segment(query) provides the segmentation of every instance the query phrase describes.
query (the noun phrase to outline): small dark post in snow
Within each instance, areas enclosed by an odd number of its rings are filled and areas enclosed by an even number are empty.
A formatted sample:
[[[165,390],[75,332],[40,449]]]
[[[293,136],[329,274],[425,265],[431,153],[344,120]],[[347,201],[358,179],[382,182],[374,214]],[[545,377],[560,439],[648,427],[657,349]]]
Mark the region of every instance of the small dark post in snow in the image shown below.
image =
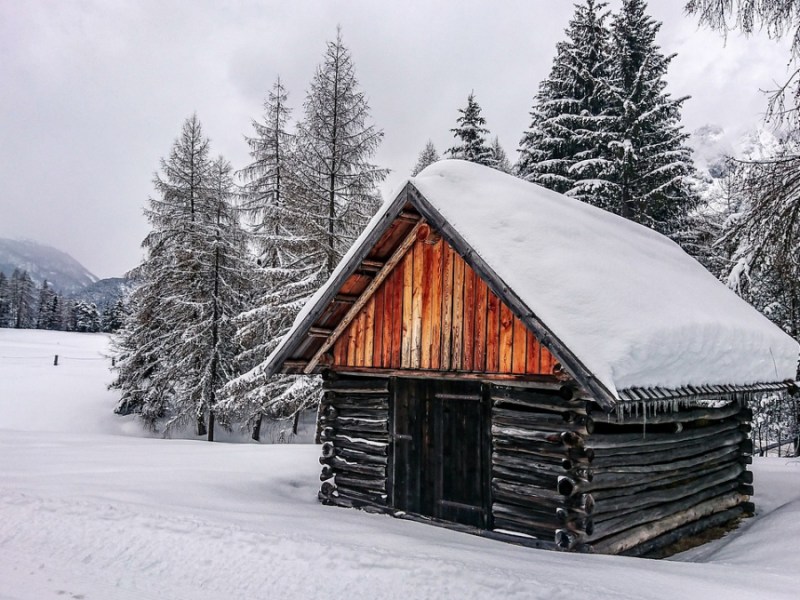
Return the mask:
[[[56,366],[58,366],[58,356],[57,353],[54,357],[54,361],[53,365]]]

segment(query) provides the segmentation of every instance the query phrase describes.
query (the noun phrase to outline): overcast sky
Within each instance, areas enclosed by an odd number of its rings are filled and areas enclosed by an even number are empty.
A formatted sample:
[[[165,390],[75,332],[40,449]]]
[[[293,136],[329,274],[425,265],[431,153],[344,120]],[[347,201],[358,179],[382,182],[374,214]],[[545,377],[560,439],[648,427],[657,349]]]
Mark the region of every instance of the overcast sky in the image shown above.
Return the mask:
[[[375,124],[386,132],[375,161],[393,171],[383,188],[386,197],[403,181],[429,137],[441,152],[450,145],[457,112],[473,89],[489,126],[513,160],[539,81],[548,74],[555,48],[572,13],[571,0],[466,0],[416,1],[338,0],[226,1],[0,0],[0,237],[31,238],[67,251],[99,277],[117,276],[136,265],[142,256],[139,244],[149,229],[142,213],[160,157],[167,155],[184,119],[196,110],[212,143],[213,154],[222,154],[240,169],[249,159],[242,135],[250,133],[250,119],[260,116],[263,99],[278,74],[283,79],[298,118],[308,83],[339,23],[345,43],[352,52],[361,86],[368,97]],[[650,13],[664,24],[658,41],[666,53],[677,53],[667,80],[673,96],[691,95],[682,114],[688,132],[708,123],[721,125],[732,138],[757,125],[764,108],[763,90],[786,74],[787,43],[730,36],[726,42],[682,13],[683,0],[650,0]],[[609,8],[616,10],[620,0],[611,0]]]

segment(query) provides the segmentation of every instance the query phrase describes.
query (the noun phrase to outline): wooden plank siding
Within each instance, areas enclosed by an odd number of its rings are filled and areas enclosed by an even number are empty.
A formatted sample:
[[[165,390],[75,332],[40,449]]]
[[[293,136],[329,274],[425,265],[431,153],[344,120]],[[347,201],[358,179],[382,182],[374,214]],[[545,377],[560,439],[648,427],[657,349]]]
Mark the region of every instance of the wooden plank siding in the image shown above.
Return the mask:
[[[555,358],[450,246],[440,239],[434,243],[419,238],[412,246],[334,345],[332,349],[333,368],[360,367],[382,369],[407,369],[474,373],[528,375],[551,375],[556,364]]]

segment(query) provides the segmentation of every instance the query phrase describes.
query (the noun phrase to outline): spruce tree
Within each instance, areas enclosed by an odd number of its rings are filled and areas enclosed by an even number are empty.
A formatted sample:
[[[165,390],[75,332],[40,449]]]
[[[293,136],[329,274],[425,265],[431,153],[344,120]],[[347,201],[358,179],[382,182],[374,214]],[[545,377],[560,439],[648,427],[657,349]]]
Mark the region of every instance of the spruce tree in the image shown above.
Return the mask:
[[[52,313],[53,307],[53,301],[56,295],[45,278],[39,288],[37,308],[36,327],[39,329],[50,329],[53,319]]]
[[[218,408],[231,420],[238,419],[250,428],[254,439],[259,439],[263,417],[277,419],[290,417],[317,398],[318,384],[299,386],[298,382],[311,379],[297,376],[279,375],[268,379],[260,375],[260,365],[288,330],[303,303],[322,282],[323,267],[317,262],[309,260],[309,256],[320,255],[320,238],[308,225],[303,195],[298,184],[295,137],[287,131],[291,112],[287,105],[288,94],[278,80],[265,101],[263,122],[253,121],[254,135],[247,138],[252,162],[239,173],[245,181],[243,206],[250,218],[259,251],[258,266],[253,266],[252,277],[253,297],[247,310],[237,317],[237,340],[241,346],[238,365],[246,373],[227,384]],[[287,390],[306,389],[307,395],[287,395]]]
[[[411,175],[412,177],[417,175],[428,166],[440,160],[440,157],[432,141],[428,140],[422,151],[421,151],[416,164],[412,170]]]
[[[0,271],[0,328],[9,327],[10,311],[10,284],[4,272]]]
[[[473,91],[468,96],[466,107],[457,111],[462,114],[457,119],[457,126],[450,130],[458,141],[456,145],[447,150],[445,154],[450,158],[465,160],[492,167],[492,151],[486,141],[486,135],[490,132],[485,128],[486,120],[481,115],[481,108],[475,99]]]
[[[149,428],[155,429],[158,420],[166,415],[173,397],[180,392],[168,361],[180,339],[180,333],[169,317],[174,312],[184,284],[175,268],[181,258],[179,248],[191,248],[196,219],[196,206],[207,185],[209,141],[204,137],[198,117],[194,115],[183,124],[180,136],[173,145],[169,158],[161,160],[161,174],[156,174],[153,184],[157,194],[150,198],[145,214],[152,228],[141,245],[147,253],[144,262],[129,273],[136,285],[130,297],[131,311],[115,343],[118,355],[116,380],[111,386],[121,389],[121,399],[116,411],[120,414],[137,413]],[[205,433],[204,415],[197,414],[198,435]]]
[[[298,212],[298,188],[296,171],[296,136],[288,131],[292,111],[288,104],[288,93],[278,77],[264,103],[263,120],[251,120],[254,134],[245,138],[249,146],[252,162],[238,173],[245,183],[242,196],[242,211],[250,221],[253,238],[258,248],[259,262],[275,267],[287,258],[280,253],[292,255],[306,254],[309,249],[301,231],[305,225]]]
[[[36,323],[37,308],[36,301],[37,299],[35,285],[27,271],[22,269],[16,268],[12,273],[9,284],[10,309],[11,325],[15,328],[36,328]]]
[[[369,162],[383,137],[383,132],[370,123],[370,111],[365,95],[360,91],[350,51],[344,46],[341,30],[337,28],[336,40],[328,43],[323,62],[318,67],[310,85],[304,105],[304,116],[298,127],[297,149],[298,153],[297,173],[302,199],[302,213],[308,234],[315,242],[308,257],[310,261],[324,265],[325,276],[330,275],[344,254],[380,205],[380,196],[377,186],[386,176],[387,171]]]
[[[126,314],[125,300],[120,296],[115,302],[108,304],[103,312],[101,323],[101,327],[102,331],[112,333],[116,332],[123,326]]]
[[[612,108],[615,118],[612,123],[609,146],[613,157],[613,173],[609,178],[615,186],[610,210],[667,234],[675,232],[680,222],[697,204],[696,195],[688,182],[694,171],[690,150],[686,144],[688,134],[684,133],[680,121],[680,109],[686,98],[673,99],[665,90],[667,70],[674,55],[664,56],[655,40],[661,25],[646,14],[645,0],[623,0],[622,7],[612,21],[611,64],[609,76]]]
[[[181,340],[175,344],[169,361],[174,367],[172,376],[180,383],[179,393],[173,402],[167,427],[190,422],[198,416],[206,416],[208,441],[214,440],[219,388],[238,374],[236,362],[238,351],[233,320],[244,308],[244,299],[249,283],[249,265],[247,253],[247,239],[240,225],[238,212],[234,205],[235,191],[230,164],[220,156],[208,167],[206,186],[195,207],[195,235],[189,247],[179,248],[179,260],[175,269],[180,284],[175,305],[165,307],[171,322],[179,334]]]
[[[245,261],[246,242],[232,203],[234,192],[230,165],[221,158],[212,164],[208,159],[209,145],[196,114],[186,121],[168,159],[161,162],[161,172],[154,180],[157,195],[151,199],[146,214],[153,228],[142,244],[148,253],[145,260],[132,274],[139,284],[130,297],[131,311],[118,338],[118,376],[114,385],[122,390],[119,413],[136,412],[154,429],[159,419],[166,418],[166,429],[195,422],[200,435],[214,436],[216,394],[221,386],[236,373],[233,363],[236,352],[231,318],[242,309],[241,299],[247,287]]]
[[[75,322],[75,331],[85,333],[94,333],[100,331],[100,314],[95,304],[80,299],[74,306]]]
[[[505,151],[500,143],[498,135],[494,137],[491,148],[491,154],[492,158],[491,163],[492,167],[502,172],[510,174],[513,169]]]
[[[531,113],[532,122],[520,142],[517,172],[520,177],[546,187],[606,207],[610,193],[605,180],[610,169],[607,131],[611,121],[609,95],[607,83],[609,64],[609,35],[605,23],[607,18],[606,3],[595,0],[585,0],[575,6],[575,12],[566,31],[567,39],[557,44],[555,57],[549,76],[540,83]]]

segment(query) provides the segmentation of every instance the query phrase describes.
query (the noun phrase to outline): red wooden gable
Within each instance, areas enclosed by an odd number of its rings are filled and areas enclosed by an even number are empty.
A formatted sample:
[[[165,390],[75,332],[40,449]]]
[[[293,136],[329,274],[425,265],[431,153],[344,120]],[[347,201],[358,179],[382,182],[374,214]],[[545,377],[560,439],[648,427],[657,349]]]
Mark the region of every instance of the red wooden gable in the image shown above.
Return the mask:
[[[420,235],[334,342],[332,368],[408,369],[493,374],[552,375],[557,361],[551,354],[448,243],[425,227]]]

